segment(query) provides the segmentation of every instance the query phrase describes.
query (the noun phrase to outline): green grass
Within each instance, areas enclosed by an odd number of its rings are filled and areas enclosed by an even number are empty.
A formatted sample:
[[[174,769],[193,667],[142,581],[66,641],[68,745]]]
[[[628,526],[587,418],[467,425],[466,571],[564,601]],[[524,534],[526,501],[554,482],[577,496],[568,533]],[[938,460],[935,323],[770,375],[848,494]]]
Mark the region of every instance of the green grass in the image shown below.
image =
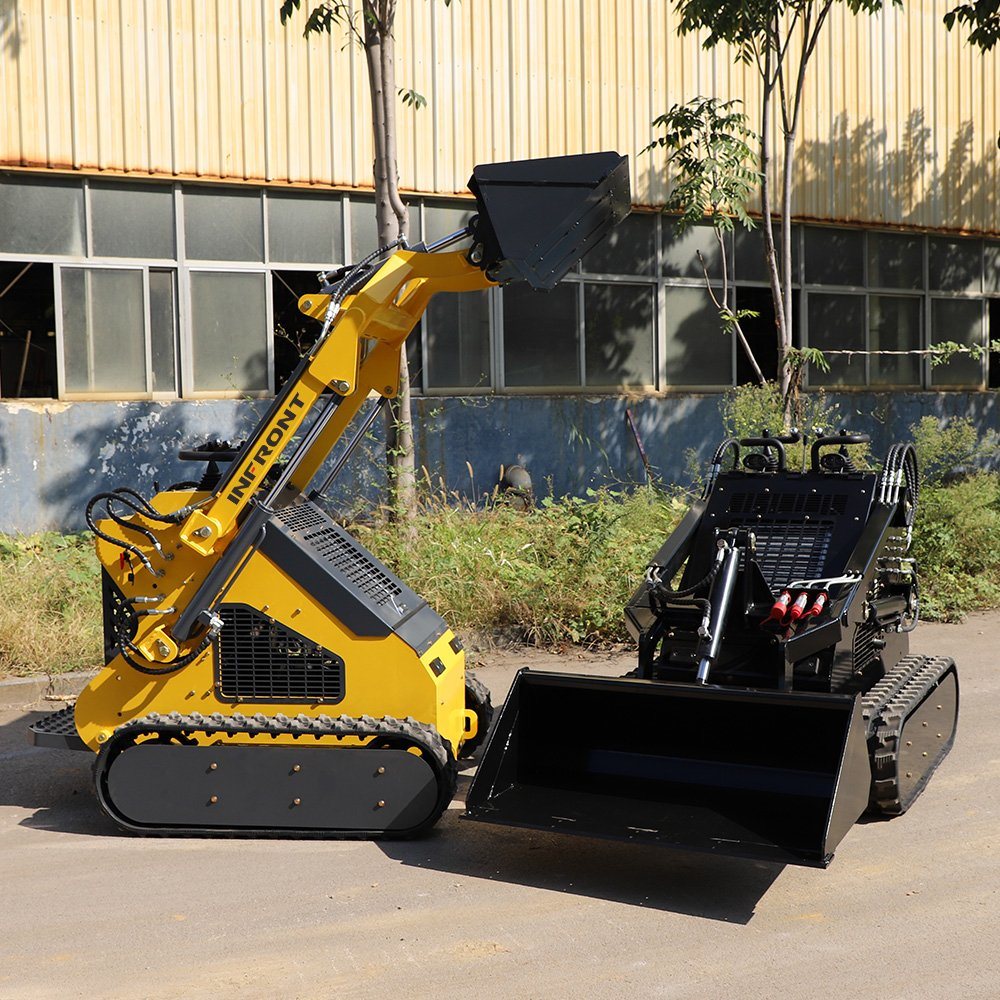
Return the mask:
[[[531,513],[521,513],[499,504],[480,511],[439,498],[423,502],[413,543],[404,544],[399,529],[382,521],[354,528],[358,538],[434,606],[456,631],[502,635],[538,645],[555,645],[566,642],[592,644],[626,639],[621,609],[639,584],[647,563],[686,508],[680,500],[646,488],[630,494],[605,490],[591,492],[587,498],[546,499]]]
[[[492,636],[544,646],[567,644],[604,645],[628,641],[622,611],[650,559],[687,508],[682,493],[641,489],[631,493],[602,490],[583,498],[545,499],[529,514],[494,503],[486,509],[475,509],[442,492],[423,499],[413,540],[406,543],[404,532],[378,512],[351,527],[356,536],[428,600],[459,634]],[[100,664],[102,651],[99,570],[89,538],[48,533],[27,537],[0,536],[0,675],[24,676],[92,668]],[[913,550],[920,563],[923,617],[956,621],[969,611],[1000,606],[1000,475],[978,474],[964,480],[923,489]]]
[[[90,536],[45,533],[26,537],[0,536],[0,675],[25,676],[95,668],[102,662],[102,628],[99,568]]]

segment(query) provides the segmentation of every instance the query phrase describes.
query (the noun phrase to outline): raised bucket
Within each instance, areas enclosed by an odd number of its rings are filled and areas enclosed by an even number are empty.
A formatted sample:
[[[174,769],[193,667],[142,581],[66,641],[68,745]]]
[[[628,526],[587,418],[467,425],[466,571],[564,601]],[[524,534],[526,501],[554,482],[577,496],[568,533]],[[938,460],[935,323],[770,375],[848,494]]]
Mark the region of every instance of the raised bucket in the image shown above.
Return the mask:
[[[518,674],[492,732],[467,798],[467,819],[609,838],[650,842],[690,850],[825,867],[841,839],[868,806],[870,768],[860,704],[853,696],[790,693],[539,672],[524,669]]]

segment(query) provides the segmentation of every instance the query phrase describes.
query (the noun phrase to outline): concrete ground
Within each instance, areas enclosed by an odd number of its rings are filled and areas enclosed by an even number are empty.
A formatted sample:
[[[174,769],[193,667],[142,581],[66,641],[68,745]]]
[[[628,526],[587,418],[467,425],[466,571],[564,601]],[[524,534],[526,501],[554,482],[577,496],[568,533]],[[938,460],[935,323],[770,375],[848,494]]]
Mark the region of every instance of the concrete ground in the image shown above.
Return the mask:
[[[996,721],[1000,704],[1000,614],[973,617],[965,626],[922,625],[914,637],[915,651],[951,654],[961,670],[963,706],[956,746],[911,811],[891,821],[861,822],[848,834],[827,871],[685,854],[662,849],[488,827],[461,821],[457,800],[431,835],[421,841],[394,843],[160,840],[124,836],[99,812],[90,790],[90,755],[30,748],[24,735],[30,706],[0,711],[0,998],[381,997],[522,997],[789,998],[960,998],[1000,997],[1000,746]],[[533,666],[621,674],[629,660],[531,656]],[[505,653],[478,673],[502,697],[520,659]]]

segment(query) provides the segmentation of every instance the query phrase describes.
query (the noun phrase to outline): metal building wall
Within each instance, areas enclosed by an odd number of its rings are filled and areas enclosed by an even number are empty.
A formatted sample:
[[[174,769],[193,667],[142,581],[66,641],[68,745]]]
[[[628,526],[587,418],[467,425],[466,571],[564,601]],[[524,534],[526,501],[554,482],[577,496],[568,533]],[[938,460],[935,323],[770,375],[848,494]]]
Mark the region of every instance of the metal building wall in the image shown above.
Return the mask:
[[[303,40],[303,15],[287,30],[278,23],[279,0],[0,0],[0,165],[361,187],[370,186],[372,152],[363,57],[341,34]],[[473,162],[613,147],[632,154],[636,202],[660,205],[667,189],[662,159],[637,153],[651,139],[649,120],[672,104],[702,94],[742,98],[756,120],[759,89],[753,70],[732,63],[727,52],[706,53],[694,37],[678,38],[671,0],[464,0],[447,7],[438,0],[401,0],[398,21],[398,86],[420,90],[430,103],[419,111],[400,108],[400,168],[403,187],[424,192],[463,192]],[[796,166],[795,214],[804,217],[1000,232],[997,136],[999,129],[997,59],[983,56],[943,29],[944,0],[922,0],[869,17],[852,18],[845,4],[836,5],[810,74]]]

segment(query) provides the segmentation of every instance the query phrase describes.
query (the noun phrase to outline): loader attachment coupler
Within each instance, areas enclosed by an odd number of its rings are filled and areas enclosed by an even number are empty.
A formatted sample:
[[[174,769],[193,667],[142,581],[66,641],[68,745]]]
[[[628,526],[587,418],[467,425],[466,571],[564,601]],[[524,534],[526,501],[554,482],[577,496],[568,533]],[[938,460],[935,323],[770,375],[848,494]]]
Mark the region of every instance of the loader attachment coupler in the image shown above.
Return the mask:
[[[598,153],[480,165],[475,168],[468,186],[476,197],[478,212],[474,233],[473,259],[482,265],[491,279],[501,282],[520,278],[536,289],[551,290],[574,264],[630,213],[630,194],[627,158],[613,152]]]
[[[468,819],[640,842],[780,862],[826,866],[836,846],[868,803],[870,777],[864,725],[855,698],[783,694],[763,691],[718,689],[640,680],[521,671],[493,731],[468,800]]]

